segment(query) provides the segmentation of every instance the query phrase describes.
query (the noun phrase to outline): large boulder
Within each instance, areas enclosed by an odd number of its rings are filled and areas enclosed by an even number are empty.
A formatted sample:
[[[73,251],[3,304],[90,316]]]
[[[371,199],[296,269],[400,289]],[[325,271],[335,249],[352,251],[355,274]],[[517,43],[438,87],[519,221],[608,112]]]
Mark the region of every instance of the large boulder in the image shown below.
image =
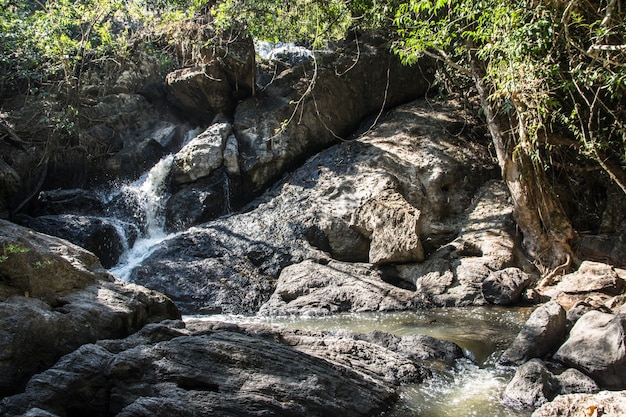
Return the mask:
[[[527,408],[534,409],[550,401],[557,395],[559,387],[555,377],[539,359],[532,359],[517,368],[515,375],[504,390],[503,399],[506,404],[516,408]]]
[[[518,268],[512,267],[492,272],[482,283],[482,294],[489,303],[499,305],[509,305],[513,304],[519,300],[523,291],[530,283],[532,279],[531,276]]]
[[[227,80],[226,74],[219,64],[202,64],[194,67],[179,69],[167,75],[166,82],[169,100],[175,105],[205,123],[210,122],[216,115],[222,113],[230,116],[234,111],[236,102],[232,89]]]
[[[172,170],[172,182],[174,186],[178,186],[192,182],[202,178],[209,177],[212,173],[223,165],[224,159],[224,153],[227,141],[232,134],[232,126],[226,122],[214,123],[188,143],[175,155]]]
[[[292,265],[282,270],[273,294],[260,310],[259,314],[270,315],[303,314],[310,315],[324,315],[352,311],[392,311],[423,307],[422,301],[413,291],[399,288],[384,281],[379,271],[373,270],[366,265],[352,264],[335,261],[316,262],[308,260],[301,263]]]
[[[110,268],[117,264],[121,256],[135,240],[137,236],[132,227],[123,227],[122,223],[107,218],[99,217],[64,214],[65,215],[48,215],[31,218],[21,218],[19,223],[24,226],[29,227],[37,231],[65,239],[95,254],[105,268]],[[124,229],[129,230],[128,236],[120,231]]]
[[[599,386],[589,377],[577,370],[570,368],[558,374],[553,373],[540,359],[532,359],[517,368],[514,376],[505,389],[503,396],[503,401],[514,408],[523,409],[533,409],[541,406],[551,401],[558,395],[564,395],[576,393],[595,393],[600,390]]]
[[[123,340],[107,341],[85,346],[63,358],[52,368],[32,378],[23,394],[5,398],[0,404],[0,414],[9,417],[19,416],[27,412],[50,413],[54,415],[181,416],[211,415],[216,416],[244,415],[249,416],[279,415],[284,416],[323,415],[367,416],[376,415],[388,409],[398,398],[396,391],[400,383],[420,382],[426,372],[415,362],[377,344],[351,337],[312,332],[282,330],[260,325],[241,326],[219,323],[192,323],[185,329],[177,322],[146,326],[140,333]]]
[[[26,228],[0,220],[0,358],[0,397],[21,390],[30,376],[45,369],[53,364],[63,355],[73,351],[82,345],[104,338],[124,337],[138,330],[147,323],[170,318],[177,318],[181,315],[171,301],[162,295],[139,286],[118,281],[104,269],[94,255],[79,247],[61,239],[38,233]]]
[[[618,270],[610,265],[603,263],[588,261],[584,261],[580,266],[577,271],[563,276],[555,286],[547,288],[544,293],[552,297],[555,297],[562,293],[574,296],[578,295],[582,297],[586,296],[590,293],[599,293],[609,295],[617,295],[622,293],[625,288],[624,279],[618,274]]]
[[[253,39],[241,28],[233,27],[219,35],[213,25],[211,12],[206,11],[179,28],[177,55],[184,68],[174,71],[166,76],[166,90],[168,99],[180,109],[204,123],[208,123],[218,114],[232,116],[237,102],[255,93],[256,65]]]
[[[352,220],[354,228],[370,240],[369,263],[377,264],[419,262],[424,260],[424,253],[420,238],[420,225],[419,221],[420,211],[408,203],[401,194],[394,190],[385,190],[380,194],[367,201],[355,212]]]
[[[617,389],[626,389],[626,351],[624,347],[626,343],[626,314],[609,314],[596,311],[590,311],[582,316],[573,327],[566,342],[562,345],[554,355],[555,359],[581,370],[593,378],[604,388]]]
[[[533,358],[542,358],[555,351],[558,347],[565,339],[567,322],[565,310],[557,302],[551,301],[539,307],[534,311],[509,347],[504,351],[499,360],[500,363],[505,364],[519,365]]]

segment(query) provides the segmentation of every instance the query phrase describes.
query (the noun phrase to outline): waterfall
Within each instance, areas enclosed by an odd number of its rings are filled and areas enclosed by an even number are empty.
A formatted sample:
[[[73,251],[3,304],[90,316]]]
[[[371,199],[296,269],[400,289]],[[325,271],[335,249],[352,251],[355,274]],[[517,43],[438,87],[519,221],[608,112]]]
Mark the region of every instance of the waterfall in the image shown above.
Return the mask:
[[[166,181],[175,156],[171,154],[163,158],[148,172],[136,181],[130,184],[124,185],[111,196],[110,200],[122,200],[124,207],[132,212],[133,222],[139,224],[142,232],[135,243],[121,258],[117,265],[110,269],[111,273],[124,280],[128,280],[133,269],[137,266],[155,250],[158,244],[168,237],[165,227],[165,206],[169,197]]]

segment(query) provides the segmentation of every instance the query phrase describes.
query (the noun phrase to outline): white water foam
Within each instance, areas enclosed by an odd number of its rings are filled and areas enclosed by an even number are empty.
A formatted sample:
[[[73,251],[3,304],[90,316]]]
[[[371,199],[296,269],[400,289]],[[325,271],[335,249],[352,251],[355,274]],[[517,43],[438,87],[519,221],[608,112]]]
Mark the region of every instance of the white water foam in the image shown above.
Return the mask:
[[[127,199],[134,200],[136,207],[135,218],[144,220],[145,226],[143,233],[129,250],[124,253],[117,265],[110,269],[111,273],[124,280],[128,280],[133,270],[157,248],[160,243],[170,236],[165,229],[165,205],[169,197],[166,181],[170,171],[175,156],[170,154],[163,158],[147,173],[138,180],[130,184],[122,186],[117,193],[125,195]]]

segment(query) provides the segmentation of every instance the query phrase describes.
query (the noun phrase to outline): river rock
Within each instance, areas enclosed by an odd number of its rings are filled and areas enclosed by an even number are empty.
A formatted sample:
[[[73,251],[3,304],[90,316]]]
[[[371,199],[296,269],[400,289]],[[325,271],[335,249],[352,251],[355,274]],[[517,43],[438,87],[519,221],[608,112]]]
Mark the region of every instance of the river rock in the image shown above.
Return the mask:
[[[181,316],[175,306],[164,296],[139,286],[118,281],[104,269],[94,255],[79,247],[61,239],[38,233],[20,226],[0,220],[0,246],[2,250],[0,264],[0,396],[14,393],[22,389],[30,376],[51,366],[57,359],[82,345],[103,338],[123,337],[138,330],[146,323]]]
[[[40,232],[59,237],[65,239],[94,253],[105,268],[110,268],[117,264],[121,256],[135,240],[137,236],[135,229],[130,225],[103,217],[83,216],[67,214],[63,215],[49,215],[32,218],[26,217],[20,218],[20,224]],[[125,230],[129,232],[122,234],[120,230]]]
[[[578,394],[562,395],[555,398],[552,402],[545,404],[533,413],[531,417],[551,417],[555,416],[570,417],[588,416],[619,417],[626,415],[626,391],[603,391],[596,394]]]
[[[165,211],[165,227],[168,232],[175,232],[185,230],[190,227],[210,220],[228,212],[224,187],[225,180],[223,176],[218,174],[216,182],[213,178],[204,179],[196,182],[191,186],[185,187],[174,193],[167,201]]]
[[[58,189],[42,191],[38,196],[37,211],[37,215],[59,215],[64,214],[87,215],[98,215],[102,216],[105,211],[105,205],[102,197],[98,192],[77,188],[79,189]]]
[[[559,384],[559,394],[561,395],[577,393],[595,393],[601,390],[600,388],[594,380],[577,369],[569,368],[568,369],[559,374],[555,375],[556,378]]]
[[[536,309],[531,315],[510,346],[504,351],[499,360],[501,364],[512,364],[519,365],[533,358],[542,358],[555,351],[558,347],[565,339],[567,322],[565,310],[556,302],[550,301]]]
[[[582,316],[573,327],[567,340],[558,350],[554,356],[555,359],[581,370],[593,378],[604,388],[617,389],[626,389],[626,352],[624,348],[626,341],[626,314],[609,314],[596,311],[590,311]]]
[[[541,360],[537,359],[532,359],[517,368],[515,375],[504,390],[503,399],[506,404],[516,408],[527,408],[534,409],[550,401],[557,395],[559,388],[559,384],[553,374],[549,371]]]
[[[355,338],[377,344],[416,361],[428,361],[439,360],[449,362],[465,357],[463,350],[461,347],[452,342],[441,340],[431,336],[425,335],[410,335],[399,337],[387,332],[378,330],[375,330],[370,332],[362,334],[358,333],[350,333]]]
[[[508,268],[492,272],[482,283],[482,294],[489,303],[499,305],[511,305],[518,301],[523,291],[531,280],[530,275],[517,268]]]
[[[601,389],[590,377],[575,369],[569,368],[559,374],[552,373],[540,359],[532,359],[518,367],[514,376],[505,389],[503,396],[503,401],[514,408],[523,409],[534,409],[552,400],[558,395],[564,395],[576,393],[596,393]]]
[[[322,333],[282,330],[260,325],[239,326],[219,323],[193,323],[186,329],[174,322],[146,326],[140,333],[126,339],[82,346],[75,352],[64,357],[52,368],[32,378],[23,394],[6,398],[0,402],[0,412],[7,417],[22,415],[29,411],[39,410],[61,416],[70,413],[81,415],[154,416],[238,415],[257,416],[272,414],[289,416],[315,415],[372,416],[386,410],[398,399],[396,389],[401,382],[419,382],[426,373],[417,364],[381,346],[361,340]]]
[[[399,288],[384,281],[380,272],[365,265],[343,263],[338,261],[318,262],[308,260],[301,263],[292,265],[282,270],[274,292],[270,298],[261,308],[259,313],[265,315],[303,314],[308,315],[325,315],[343,312],[380,311],[404,310],[423,306],[419,297],[412,291]]]

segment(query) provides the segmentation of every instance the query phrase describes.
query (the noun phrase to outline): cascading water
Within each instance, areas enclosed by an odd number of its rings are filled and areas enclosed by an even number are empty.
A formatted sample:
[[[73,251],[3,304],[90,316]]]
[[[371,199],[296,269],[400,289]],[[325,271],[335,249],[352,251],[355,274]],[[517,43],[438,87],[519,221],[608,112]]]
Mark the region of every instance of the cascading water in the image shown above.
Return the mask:
[[[165,206],[168,197],[166,181],[175,156],[170,154],[159,161],[149,172],[133,183],[121,187],[111,199],[121,196],[127,205],[134,208],[133,212],[134,222],[142,225],[142,233],[132,247],[122,257],[116,266],[109,271],[122,280],[128,280],[132,270],[151,254],[158,244],[168,237],[165,227]]]

